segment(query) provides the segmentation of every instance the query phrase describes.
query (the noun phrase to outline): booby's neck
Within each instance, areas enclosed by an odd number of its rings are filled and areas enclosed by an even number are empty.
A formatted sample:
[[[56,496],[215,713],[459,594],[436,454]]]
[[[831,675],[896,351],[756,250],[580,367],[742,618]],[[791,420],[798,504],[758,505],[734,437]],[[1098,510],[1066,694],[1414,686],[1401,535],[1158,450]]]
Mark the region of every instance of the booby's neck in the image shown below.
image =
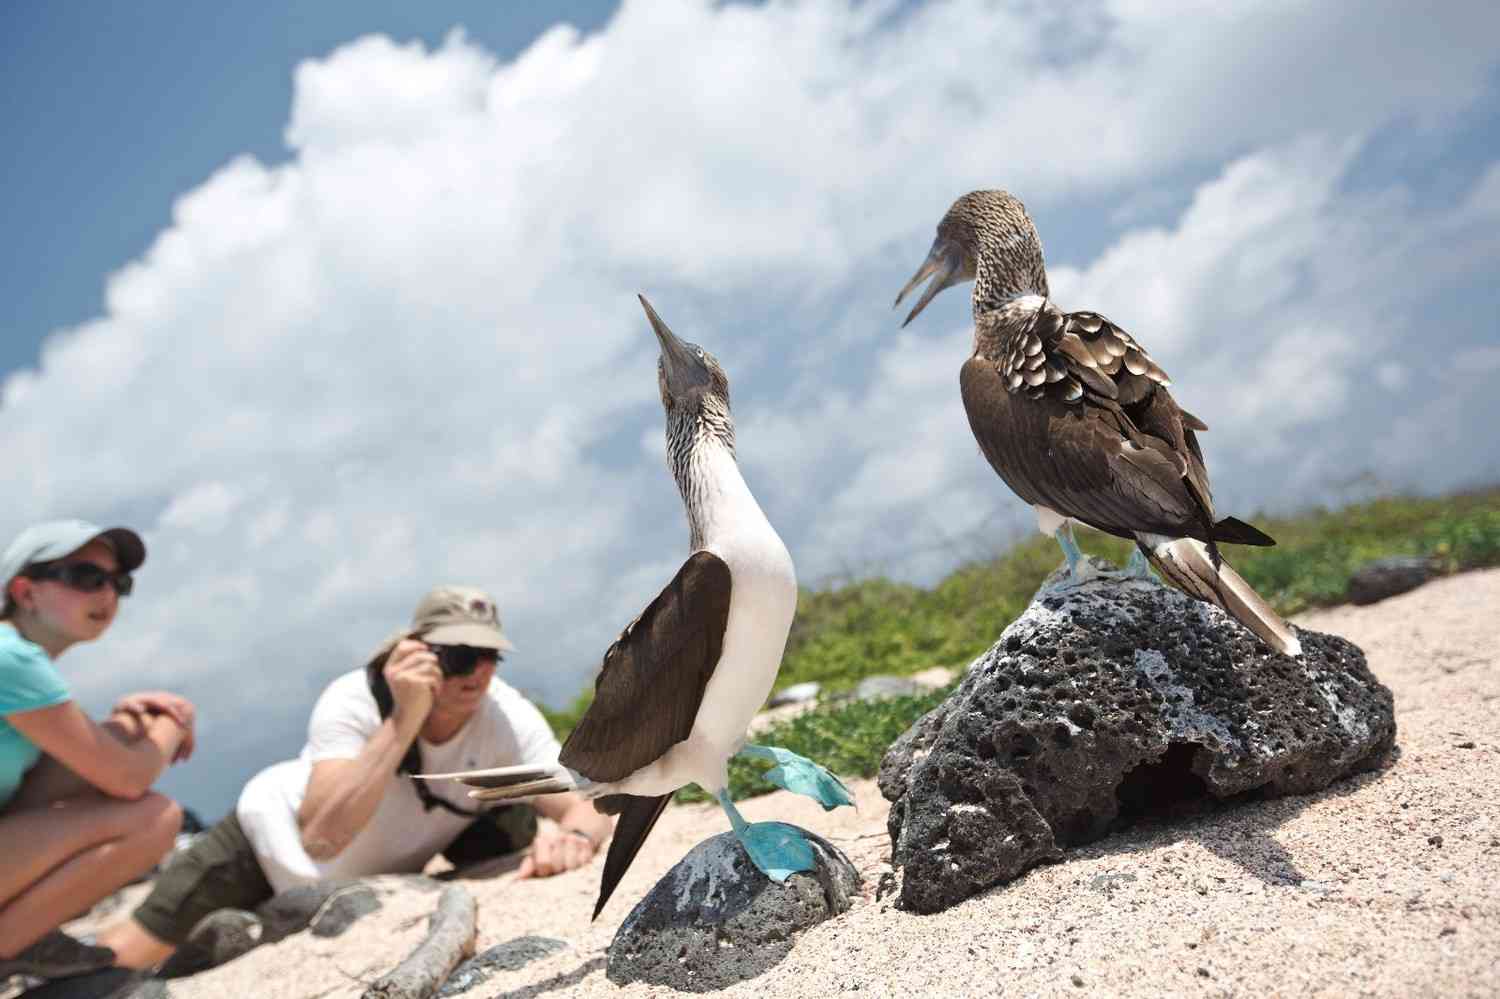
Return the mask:
[[[683,498],[689,523],[691,549],[697,551],[709,547],[718,547],[737,538],[769,528],[769,523],[741,475],[731,444],[718,436],[710,434],[701,436],[676,460],[672,461],[674,475]]]
[[[1019,298],[1038,296],[1044,299],[1050,295],[1041,244],[1035,239],[1018,233],[1002,241],[992,237],[972,258],[976,261],[974,285],[971,298],[973,317],[998,309]]]
[[[993,361],[999,361],[1010,349],[1010,342],[1013,337],[1024,334],[1033,325],[1037,313],[1045,309],[1057,309],[1043,295],[1025,294],[1012,297],[982,312],[976,300],[974,315],[974,355]]]

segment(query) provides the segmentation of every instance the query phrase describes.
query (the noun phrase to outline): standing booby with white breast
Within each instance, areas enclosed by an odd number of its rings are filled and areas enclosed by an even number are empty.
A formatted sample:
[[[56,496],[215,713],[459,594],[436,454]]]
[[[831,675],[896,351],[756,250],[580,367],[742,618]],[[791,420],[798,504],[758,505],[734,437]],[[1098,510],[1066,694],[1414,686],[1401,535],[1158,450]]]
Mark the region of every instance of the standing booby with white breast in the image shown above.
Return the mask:
[[[974,351],[961,370],[960,389],[971,427],[986,459],[1012,490],[1035,508],[1041,532],[1054,535],[1065,552],[1072,580],[1080,579],[1080,555],[1069,526],[1074,520],[1137,543],[1129,573],[1146,573],[1143,557],[1190,596],[1219,605],[1278,652],[1298,656],[1301,646],[1293,631],[1220,556],[1216,542],[1272,546],[1273,539],[1236,518],[1215,519],[1207,472],[1195,434],[1207,426],[1180,408],[1168,391],[1169,379],[1134,338],[1096,312],[1063,312],[1050,301],[1040,239],[1022,203],[1004,191],[975,191],[958,198],[943,218],[926,261],[897,297],[896,304],[923,280],[932,280],[904,322],[909,323],[943,288],[973,280]]]
[[[728,796],[727,760],[741,752],[778,763],[766,777],[784,788],[811,796],[827,809],[853,802],[842,782],[815,763],[780,748],[746,745],[746,729],[774,684],[795,610],[798,588],[790,555],[743,480],[737,464],[727,376],[715,358],[699,346],[679,340],[642,296],[641,302],[660,344],[658,379],[666,420],[668,461],[686,507],[692,553],[674,578],[605,653],[593,702],[563,746],[557,767],[518,766],[423,778],[454,777],[478,788],[471,796],[485,801],[573,790],[593,799],[600,812],[620,815],[606,860],[594,916],[599,914],[675,791],[694,782],[718,799],[754,864],[776,882],[815,865],[812,849],[799,829],[778,822],[746,823]]]

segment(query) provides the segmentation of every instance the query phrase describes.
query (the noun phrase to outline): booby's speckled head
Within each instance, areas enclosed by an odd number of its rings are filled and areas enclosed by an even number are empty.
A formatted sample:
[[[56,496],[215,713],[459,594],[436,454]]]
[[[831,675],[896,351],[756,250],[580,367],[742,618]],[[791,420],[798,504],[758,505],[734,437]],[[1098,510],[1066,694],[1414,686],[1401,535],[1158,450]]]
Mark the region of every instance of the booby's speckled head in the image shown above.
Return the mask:
[[[658,380],[662,403],[666,413],[669,446],[679,439],[688,444],[702,434],[713,434],[733,449],[734,437],[733,423],[730,411],[728,378],[716,358],[698,345],[681,340],[664,323],[642,294],[640,300],[659,342]]]
[[[973,308],[976,315],[1023,295],[1049,295],[1040,238],[1021,201],[1002,190],[972,191],[956,200],[937,227],[937,236],[924,263],[896,297],[895,306],[915,287],[931,277],[930,283],[903,323],[905,327],[942,290],[967,280],[974,280]]]

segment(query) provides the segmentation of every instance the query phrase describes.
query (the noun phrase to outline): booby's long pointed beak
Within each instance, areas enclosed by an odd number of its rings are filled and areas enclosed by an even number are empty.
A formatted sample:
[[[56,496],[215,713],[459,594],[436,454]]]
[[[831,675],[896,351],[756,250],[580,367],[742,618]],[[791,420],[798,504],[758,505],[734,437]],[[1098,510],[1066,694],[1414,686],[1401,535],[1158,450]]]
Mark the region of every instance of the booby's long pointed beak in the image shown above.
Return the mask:
[[[711,382],[711,376],[708,368],[695,351],[677,337],[667,326],[644,296],[637,294],[658,339],[668,389],[674,397],[680,397],[695,386],[707,387]]]
[[[917,316],[937,294],[945,289],[966,279],[962,249],[955,243],[940,236],[935,241],[925,261],[896,297],[893,308],[899,305],[909,292],[928,278],[933,279],[902,324],[903,328]]]

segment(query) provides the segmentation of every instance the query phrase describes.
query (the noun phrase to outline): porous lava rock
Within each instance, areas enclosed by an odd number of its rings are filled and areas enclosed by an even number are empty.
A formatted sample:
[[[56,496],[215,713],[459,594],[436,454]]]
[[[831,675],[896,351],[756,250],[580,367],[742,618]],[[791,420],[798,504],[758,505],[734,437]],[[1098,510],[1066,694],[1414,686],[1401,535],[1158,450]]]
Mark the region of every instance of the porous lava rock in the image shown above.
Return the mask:
[[[1153,581],[1104,578],[1064,587],[1055,573],[989,651],[973,662],[953,696],[915,723],[889,750],[880,767],[879,788],[892,803],[889,820],[894,863],[902,868],[901,904],[911,910],[935,913],[1043,862],[1062,858],[1062,848],[1095,841],[1133,817],[1185,799],[1304,794],[1380,764],[1396,740],[1392,693],[1372,675],[1359,648],[1336,636],[1298,629],[1303,651],[1297,659],[1276,653],[1220,610]]]

